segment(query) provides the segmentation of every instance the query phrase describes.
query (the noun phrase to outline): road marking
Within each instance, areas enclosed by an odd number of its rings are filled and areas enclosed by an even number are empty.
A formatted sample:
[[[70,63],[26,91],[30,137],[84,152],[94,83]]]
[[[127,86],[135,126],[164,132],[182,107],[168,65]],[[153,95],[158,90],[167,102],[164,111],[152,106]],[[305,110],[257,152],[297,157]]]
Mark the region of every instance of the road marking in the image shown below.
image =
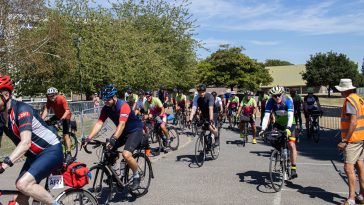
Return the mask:
[[[273,205],[280,205],[281,203],[281,191],[274,194],[274,196]]]

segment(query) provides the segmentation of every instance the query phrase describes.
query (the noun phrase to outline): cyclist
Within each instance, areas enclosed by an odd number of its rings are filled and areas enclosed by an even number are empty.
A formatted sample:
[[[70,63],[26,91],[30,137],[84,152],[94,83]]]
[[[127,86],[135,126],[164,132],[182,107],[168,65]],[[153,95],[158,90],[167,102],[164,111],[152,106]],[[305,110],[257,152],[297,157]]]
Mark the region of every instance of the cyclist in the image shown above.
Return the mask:
[[[243,134],[242,134],[245,128],[244,123],[247,123],[244,118],[249,118],[249,122],[252,128],[253,132],[253,137],[252,144],[256,144],[256,128],[255,121],[254,117],[256,113],[257,104],[256,101],[253,96],[253,93],[249,91],[246,91],[238,109],[238,117],[241,111],[242,111],[240,118],[239,129],[240,127],[240,138],[244,138]]]
[[[259,92],[258,102],[257,105],[260,112],[260,118],[261,120],[260,125],[262,125],[263,117],[264,119],[265,110],[266,102],[268,101],[269,97],[264,91],[260,91],[262,92]]]
[[[293,100],[294,108],[294,116],[296,123],[300,124],[299,125],[299,129],[302,129],[302,122],[301,111],[301,107],[303,102],[302,97],[298,94],[296,89],[291,89],[290,91],[290,95]]]
[[[221,98],[216,95],[218,94],[214,91],[211,93],[214,98],[214,110],[213,108],[214,116],[214,123],[216,128],[218,125],[219,120],[221,123],[223,110],[222,102]]]
[[[101,91],[101,98],[105,104],[102,109],[98,120],[93,127],[91,132],[83,142],[84,145],[91,140],[101,129],[103,125],[107,118],[111,119],[117,128],[114,134],[110,138],[108,146],[109,149],[115,151],[120,147],[124,145],[124,150],[122,151],[122,155],[128,165],[129,165],[133,172],[133,184],[129,187],[133,190],[138,188],[141,180],[138,171],[138,165],[132,155],[135,149],[140,146],[143,140],[143,124],[139,118],[137,118],[134,112],[128,104],[128,103],[122,100],[117,98],[117,89],[112,85],[106,85]]]
[[[58,94],[58,90],[54,87],[50,87],[47,91],[47,101],[42,113],[41,117],[44,119],[46,118],[48,114],[48,110],[52,109],[55,115],[50,118],[50,121],[56,120],[61,122],[62,124],[63,137],[66,147],[66,162],[68,162],[72,161],[71,149],[72,143],[72,142],[69,135],[70,125],[70,121],[72,113],[71,112],[69,108],[68,103],[65,97],[66,96],[60,95]]]
[[[197,88],[198,94],[194,99],[191,113],[189,121],[189,123],[192,121],[198,107],[201,112],[201,120],[206,120],[210,122],[209,129],[212,134],[208,139],[208,144],[210,145],[212,144],[212,140],[215,136],[218,137],[218,130],[215,128],[214,123],[213,115],[214,103],[214,98],[212,94],[206,92],[206,85],[204,84],[200,84]]]
[[[167,139],[166,150],[164,150],[165,152],[169,150],[170,144],[170,138],[169,133],[166,126],[167,122],[167,113],[165,112],[165,108],[162,103],[157,97],[153,97],[152,94],[154,94],[150,91],[146,91],[145,94],[146,100],[144,104],[144,109],[147,115],[146,117],[153,118],[155,118],[158,123],[159,123],[162,130]]]
[[[16,182],[16,188],[22,193],[16,197],[17,204],[28,204],[29,197],[48,205],[60,205],[52,197],[49,192],[45,190],[43,186],[39,185],[42,180],[50,175],[54,171],[62,166],[63,162],[63,156],[62,147],[55,133],[52,132],[40,116],[37,111],[28,104],[11,99],[14,85],[9,76],[0,76],[0,102],[1,124],[5,125],[1,127],[1,132],[4,131],[7,136],[12,140],[16,147],[10,155],[5,158],[0,166],[0,174],[4,172],[6,168],[13,166],[13,164],[24,156],[27,158],[21,170],[18,178]]]
[[[128,95],[127,100],[127,101],[129,105],[132,109],[134,112],[136,108],[136,103],[138,99],[138,95],[133,93],[133,89],[129,86],[127,90]]]
[[[145,91],[141,90],[139,92],[139,97],[136,103],[135,114],[138,116],[144,113],[145,113],[144,108],[144,104],[146,100],[146,98],[144,96],[144,92]]]
[[[239,103],[239,99],[236,95],[236,92],[235,91],[231,91],[231,95],[227,102],[227,105],[226,106],[228,110],[227,117],[228,115],[229,127],[229,128],[233,127],[231,125],[231,116],[233,111],[235,111],[236,113]]]
[[[298,177],[297,173],[296,162],[297,156],[295,132],[294,109],[292,98],[285,95],[285,91],[283,87],[277,86],[271,89],[270,92],[271,97],[268,101],[265,108],[265,113],[262,124],[262,131],[264,132],[267,128],[270,117],[271,111],[275,116],[275,122],[273,126],[278,129],[283,131],[284,130],[286,131],[288,139],[288,146],[291,153],[290,157],[291,163],[291,179]]]
[[[174,103],[176,113],[180,110],[182,110],[182,112],[185,112],[186,103],[187,99],[186,95],[185,95],[182,93],[181,93],[180,89],[175,88],[174,91],[176,93],[174,98],[173,99],[173,105]]]
[[[307,90],[308,95],[304,97],[304,101],[303,106],[304,110],[304,114],[306,121],[306,130],[308,129],[309,125],[309,115],[314,111],[320,111],[322,112],[320,104],[319,99],[316,95],[312,94],[314,93],[314,89],[312,87],[308,87]],[[308,137],[310,137],[309,135]]]
[[[160,89],[157,94],[160,101],[163,103],[163,107],[166,108],[168,107],[168,103],[169,99],[168,95],[169,95],[167,91],[165,86],[163,84],[160,88]]]

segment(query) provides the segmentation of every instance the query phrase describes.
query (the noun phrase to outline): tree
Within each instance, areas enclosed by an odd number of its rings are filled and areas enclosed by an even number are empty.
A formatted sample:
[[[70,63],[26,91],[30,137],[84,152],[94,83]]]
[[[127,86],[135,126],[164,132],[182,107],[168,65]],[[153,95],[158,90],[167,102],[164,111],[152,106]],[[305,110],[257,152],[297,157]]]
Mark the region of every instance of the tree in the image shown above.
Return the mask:
[[[358,70],[358,65],[352,61],[344,54],[341,53],[339,54],[331,51],[327,53],[316,53],[315,55],[311,55],[309,60],[306,63],[306,72],[302,73],[302,78],[307,81],[307,86],[326,86],[328,91],[328,95],[330,98],[330,90],[334,88],[334,86],[339,84],[341,78],[349,78],[353,80],[354,84],[360,83],[360,76]]]
[[[221,48],[199,63],[199,70],[202,76],[200,80],[205,83],[209,85],[220,86],[229,86],[232,91],[234,86],[238,86],[240,88],[248,90],[256,90],[262,85],[266,85],[272,82],[272,78],[269,73],[264,67],[264,64],[260,63],[250,58],[242,53],[243,48],[237,47],[221,46]]]
[[[361,68],[361,73],[364,77],[364,59],[363,57],[363,62]]]
[[[276,59],[267,59],[264,64],[266,66],[264,67],[273,66],[282,66],[289,65],[293,65],[293,64],[287,61]]]

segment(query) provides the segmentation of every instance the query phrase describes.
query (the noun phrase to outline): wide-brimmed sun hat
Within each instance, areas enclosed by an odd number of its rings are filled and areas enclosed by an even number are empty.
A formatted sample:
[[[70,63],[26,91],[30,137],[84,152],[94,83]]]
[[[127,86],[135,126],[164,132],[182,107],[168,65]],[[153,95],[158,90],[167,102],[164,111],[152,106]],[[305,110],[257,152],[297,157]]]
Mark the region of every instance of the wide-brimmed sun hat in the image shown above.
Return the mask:
[[[340,79],[340,82],[338,86],[335,86],[336,89],[341,92],[349,90],[351,90],[357,88],[352,85],[352,80],[350,79]]]

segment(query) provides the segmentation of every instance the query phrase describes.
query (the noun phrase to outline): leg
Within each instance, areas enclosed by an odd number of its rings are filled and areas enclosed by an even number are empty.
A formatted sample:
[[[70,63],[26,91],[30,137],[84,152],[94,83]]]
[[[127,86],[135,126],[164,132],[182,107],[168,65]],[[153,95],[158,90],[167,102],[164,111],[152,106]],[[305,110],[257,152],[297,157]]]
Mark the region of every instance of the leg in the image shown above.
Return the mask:
[[[357,168],[359,178],[360,192],[361,195],[364,195],[364,164],[363,160],[358,160],[356,165],[357,165],[358,170]]]
[[[26,172],[16,183],[16,188],[23,194],[27,196],[31,196],[32,198],[36,200],[48,204],[46,205],[51,205],[54,201],[50,193],[45,190],[44,187],[36,183],[36,179],[28,172]],[[21,204],[26,204],[28,203],[23,203],[25,199],[25,197],[17,197],[17,202]]]
[[[240,138],[243,138],[244,126],[244,122],[242,121],[241,120],[239,124],[240,134]]]
[[[356,179],[354,167],[354,164],[345,163],[344,167],[346,175],[348,176],[349,191],[349,195],[348,199],[355,200]]]
[[[132,153],[126,150],[125,149],[122,153],[122,155],[126,162],[132,170],[134,174],[137,170],[138,166],[136,160],[132,157]]]

